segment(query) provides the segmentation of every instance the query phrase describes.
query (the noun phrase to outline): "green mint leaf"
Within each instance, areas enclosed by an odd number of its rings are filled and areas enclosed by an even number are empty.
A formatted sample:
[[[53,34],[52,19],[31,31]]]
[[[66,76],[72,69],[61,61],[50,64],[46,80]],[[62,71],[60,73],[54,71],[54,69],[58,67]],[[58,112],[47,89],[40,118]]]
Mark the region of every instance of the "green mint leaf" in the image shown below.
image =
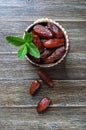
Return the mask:
[[[35,58],[40,58],[40,53],[38,49],[33,43],[29,43],[28,45],[27,43],[28,49],[28,53],[32,56],[37,57]]]
[[[24,34],[24,38],[25,42],[32,42],[33,36],[32,38],[32,33],[25,32]]]
[[[27,46],[26,45],[22,45],[19,49],[18,52],[18,57],[21,61],[22,57],[23,59],[27,53]]]
[[[19,37],[11,36],[7,36],[6,39],[8,42],[9,43],[10,43],[16,46],[20,46],[24,44],[25,42],[25,40]]]

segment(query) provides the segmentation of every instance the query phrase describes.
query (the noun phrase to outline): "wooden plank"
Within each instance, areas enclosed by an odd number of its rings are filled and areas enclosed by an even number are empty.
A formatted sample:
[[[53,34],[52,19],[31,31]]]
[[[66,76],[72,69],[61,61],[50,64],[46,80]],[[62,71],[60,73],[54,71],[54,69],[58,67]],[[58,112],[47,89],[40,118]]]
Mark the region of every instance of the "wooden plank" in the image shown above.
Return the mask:
[[[42,114],[38,114],[35,109],[36,108],[0,108],[0,130],[15,130],[13,129],[20,130],[85,130],[86,128],[86,108],[82,107],[83,108],[50,108],[45,112]]]
[[[20,59],[19,61],[16,54],[12,54],[12,56],[9,52],[9,54],[0,54],[0,80],[9,80],[26,79],[35,79],[35,78],[39,79],[38,75],[37,74],[37,70],[40,68],[35,67],[30,63],[26,60],[24,59],[20,61]],[[84,53],[69,53],[66,59],[60,64],[54,67],[45,69],[48,74],[54,79],[66,80],[71,79],[69,80],[76,79],[74,80],[82,79],[82,80],[86,79],[86,54]]]
[[[0,6],[23,6],[27,5],[28,1],[29,0],[9,0],[11,1],[7,0],[0,0]]]
[[[70,20],[71,20],[71,19],[75,21],[75,20],[79,21],[77,20],[82,20],[82,21],[86,19],[86,15],[85,14],[86,10],[85,6],[86,8],[86,1],[84,0],[80,1],[76,0],[68,1],[69,0],[65,1],[63,0],[59,1],[61,0],[56,1],[58,0],[51,1],[53,0],[48,0],[44,2],[44,1],[37,0],[33,1],[35,0],[29,0],[27,4],[24,4],[24,6],[18,6],[19,4],[16,6],[16,3],[15,6],[9,6],[8,4],[0,7],[0,20],[4,20],[6,21],[13,20],[11,21],[19,20],[17,21],[21,20],[25,21],[26,20],[31,20],[29,21],[37,19],[41,17],[50,17],[57,20],[64,20],[62,21],[67,20],[65,21]],[[40,11],[40,15],[39,13]]]
[[[10,0],[12,1],[7,0],[3,1],[5,0],[0,0],[0,6],[5,6],[3,5],[8,6],[13,6],[17,5],[15,6],[20,5],[27,3],[30,4],[30,3],[33,4],[31,3],[35,4],[34,1],[35,0]],[[49,0],[45,1],[45,3],[44,2],[42,1],[36,0],[36,3],[37,1],[40,5],[44,5],[46,2],[46,4],[49,4],[49,2],[53,3],[54,5],[57,4],[61,4],[59,3],[66,4],[64,3],[73,4],[78,4],[76,3],[80,4],[85,3],[85,0],[80,1],[82,0],[69,0],[71,1],[67,0],[60,0],[62,1],[58,0],[53,0],[55,1]],[[39,2],[40,2],[41,3],[39,3]],[[24,6],[25,6],[25,5],[24,4]]]
[[[45,1],[35,0],[10,0],[12,1],[6,0],[0,0],[0,130],[86,130],[86,34],[86,0],[53,0],[55,1],[49,0]],[[6,43],[5,37],[8,35],[14,35],[22,37],[23,33],[27,26],[31,24],[35,20],[42,17],[49,17],[55,20],[60,22],[67,31],[69,36],[70,42],[70,47],[68,55],[66,59],[62,63],[57,66],[53,68],[45,69],[49,74],[52,78],[54,80],[54,84],[53,88],[50,88],[42,82],[37,74],[38,68],[33,66],[25,60],[19,61],[16,56],[17,48],[10,45]],[[52,103],[47,111],[42,114],[38,114],[35,109],[37,105],[41,98],[46,96],[52,99]],[[42,85],[40,90],[34,98],[28,93],[31,82],[35,79],[39,79]]]
[[[0,52],[7,52],[12,51],[10,52],[15,51],[16,51],[16,47],[13,46],[6,43],[6,36],[11,35],[17,36],[21,36],[22,37],[24,32],[28,25],[29,25],[33,22],[1,22],[0,25]]]
[[[24,80],[6,81],[1,80],[0,83],[0,107],[30,107],[35,106],[36,108],[37,103],[44,97],[46,96],[50,98],[52,101],[52,107],[69,107],[78,106],[76,107],[86,106],[86,80],[54,80],[54,86],[51,88],[50,88],[41,81],[41,88],[38,92],[35,97],[32,97],[29,93],[30,84],[31,84],[33,80]]]
[[[60,22],[61,26],[62,24],[63,26],[66,30],[69,36],[70,42],[70,48],[69,53],[84,52],[86,51],[86,37],[85,39],[86,35],[85,36],[86,32],[86,23],[84,22]],[[27,27],[28,26],[32,23],[34,22],[29,22],[29,21],[27,22],[0,22],[0,53],[3,52],[16,52],[17,50],[17,48],[9,44],[7,44],[6,39],[5,41],[6,36],[11,35],[18,36],[22,37],[23,35],[23,33]]]

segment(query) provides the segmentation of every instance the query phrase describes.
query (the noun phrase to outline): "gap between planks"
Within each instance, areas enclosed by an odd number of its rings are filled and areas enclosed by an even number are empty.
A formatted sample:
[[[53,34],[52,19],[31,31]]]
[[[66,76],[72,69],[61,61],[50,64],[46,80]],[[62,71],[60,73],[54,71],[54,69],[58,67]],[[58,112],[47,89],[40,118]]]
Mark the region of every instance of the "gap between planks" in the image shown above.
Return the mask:
[[[79,105],[81,104],[77,105],[73,104],[72,105],[68,104],[64,105],[52,104],[54,105],[50,105],[49,108],[77,108],[78,107],[79,108],[86,107],[86,105]],[[0,108],[34,108],[38,106],[36,105],[14,105],[10,106],[0,106]]]
[[[46,18],[46,17],[38,17],[38,18],[29,19],[26,17],[25,18],[20,18],[19,20],[18,18],[13,18],[12,19],[7,17],[6,18],[0,18],[0,22],[33,22],[36,21],[37,19],[40,19],[40,18]],[[58,19],[58,20],[54,18],[50,18],[50,19],[52,19],[58,22],[86,22],[86,20],[85,19],[82,20],[82,19],[78,19],[76,20],[76,19],[72,19],[72,21],[71,21],[71,19]],[[49,17],[48,17],[49,18]]]

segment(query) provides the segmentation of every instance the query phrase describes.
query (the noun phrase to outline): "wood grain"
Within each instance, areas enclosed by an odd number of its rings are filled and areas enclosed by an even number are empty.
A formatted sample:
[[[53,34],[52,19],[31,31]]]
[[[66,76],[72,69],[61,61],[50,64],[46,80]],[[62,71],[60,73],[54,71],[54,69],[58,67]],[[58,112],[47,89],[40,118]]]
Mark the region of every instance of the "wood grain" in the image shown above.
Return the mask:
[[[37,70],[40,69],[36,67],[31,64],[26,60],[25,59],[20,61],[19,59],[18,61],[17,54],[12,54],[8,53],[10,54],[0,54],[0,79],[3,80],[8,80],[12,79],[10,80],[25,79],[35,79],[35,78],[39,79],[38,75],[37,74]],[[64,80],[68,79],[72,80],[75,79],[75,80],[79,79],[84,80],[82,79],[86,79],[86,54],[84,53],[70,53],[66,56],[68,57],[60,64],[50,69],[52,70],[50,71],[49,72],[50,68],[44,70],[48,73],[49,73],[53,80],[54,79],[59,80],[57,79]]]
[[[85,52],[86,48],[86,36],[85,38],[86,34],[86,22],[69,22],[65,21],[67,22],[60,22],[60,24],[64,27],[68,34],[70,41],[70,48],[69,52],[72,53],[70,52],[74,53],[78,52],[81,53]],[[11,35],[19,36],[22,37],[25,30],[32,22],[33,24],[33,21],[29,21],[27,22],[0,22],[0,52],[16,52],[17,50],[17,48],[12,45],[8,44],[7,43],[5,39],[6,39],[6,36]]]
[[[84,21],[86,19],[86,15],[85,14],[86,10],[85,5],[86,7],[86,1],[84,0],[81,1],[75,0],[68,1],[64,0],[53,0],[55,1],[49,0],[45,1],[35,0],[36,1],[32,0],[29,0],[27,4],[24,4],[22,7],[22,3],[25,1],[21,2],[20,1],[20,0],[19,1],[19,3],[18,1],[16,6],[15,2],[19,0],[13,1],[14,4],[13,4],[10,2],[6,2],[8,3],[7,6],[5,2],[5,4],[1,4],[4,2],[2,1],[1,0],[0,13],[0,20],[9,21],[9,20],[14,21],[16,20],[17,21],[23,20],[24,21],[28,20],[29,21],[35,20],[41,17],[49,17],[56,20],[63,20],[68,21],[66,20],[70,21],[72,18],[72,21],[76,21],[74,20],[80,21],[78,20]],[[39,14],[40,12],[40,16]]]
[[[44,0],[9,0],[0,0],[0,130],[86,130],[86,0]],[[6,43],[8,42],[5,39],[7,35],[23,36],[23,34],[28,25],[32,24],[37,18],[48,17],[53,19],[60,23],[66,30],[68,34],[70,41],[70,45],[69,52],[66,58],[62,63],[55,67],[46,69],[45,70],[50,76],[54,80],[54,85],[51,89],[41,81],[37,73],[39,68],[32,65],[25,59],[19,61],[17,57],[17,50],[18,48]],[[45,113],[38,114],[35,109],[37,105],[41,98],[46,96],[52,99],[52,103],[47,111],[43,112]],[[34,98],[28,93],[31,82],[36,79],[40,80],[41,84],[41,89]]]
[[[10,81],[2,81],[4,80],[0,81],[0,107],[25,107],[34,106],[36,107],[38,102],[44,97],[46,96],[51,98],[52,102],[52,106],[55,107],[64,107],[81,106],[86,106],[85,98],[86,96],[86,80],[54,80],[54,86],[51,88],[50,88],[41,81],[41,88],[38,92],[35,97],[32,97],[29,93],[30,84],[31,84],[33,80],[17,80],[13,81],[9,80]]]
[[[7,0],[3,1],[5,0],[0,0],[0,6],[3,6],[1,7],[6,6],[26,6],[28,2],[28,0],[10,0],[12,1]]]
[[[36,108],[0,108],[0,129],[3,130],[7,129],[8,130],[29,130],[27,129],[32,130],[85,130],[86,126],[86,109],[84,107],[78,108],[60,108],[56,107],[58,108],[49,108],[46,112],[42,114],[38,114],[35,109]]]

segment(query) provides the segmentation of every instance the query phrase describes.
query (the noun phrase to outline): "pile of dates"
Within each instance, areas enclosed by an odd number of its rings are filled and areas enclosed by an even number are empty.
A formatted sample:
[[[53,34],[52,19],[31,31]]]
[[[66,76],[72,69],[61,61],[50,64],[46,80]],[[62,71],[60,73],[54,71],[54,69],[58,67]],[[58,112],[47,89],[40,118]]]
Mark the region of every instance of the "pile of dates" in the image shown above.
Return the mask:
[[[66,51],[66,43],[64,34],[62,30],[57,26],[53,23],[49,22],[42,22],[44,23],[39,23],[33,26],[29,31],[30,32],[32,32],[33,40],[33,42],[37,47],[40,52],[41,55],[39,59],[37,58],[35,58],[31,56],[28,57],[33,61],[37,63],[47,64],[50,63],[54,63],[60,59],[64,54]]]
[[[37,112],[40,113],[46,110],[49,106],[51,102],[51,99],[47,97],[45,97],[41,99],[36,108]],[[45,71],[41,70],[40,71],[39,69],[38,74],[43,81],[50,87],[54,86],[53,85],[53,81],[50,77]],[[34,80],[31,84],[30,86],[29,93],[33,96],[37,93],[41,86],[41,82],[37,80]]]

